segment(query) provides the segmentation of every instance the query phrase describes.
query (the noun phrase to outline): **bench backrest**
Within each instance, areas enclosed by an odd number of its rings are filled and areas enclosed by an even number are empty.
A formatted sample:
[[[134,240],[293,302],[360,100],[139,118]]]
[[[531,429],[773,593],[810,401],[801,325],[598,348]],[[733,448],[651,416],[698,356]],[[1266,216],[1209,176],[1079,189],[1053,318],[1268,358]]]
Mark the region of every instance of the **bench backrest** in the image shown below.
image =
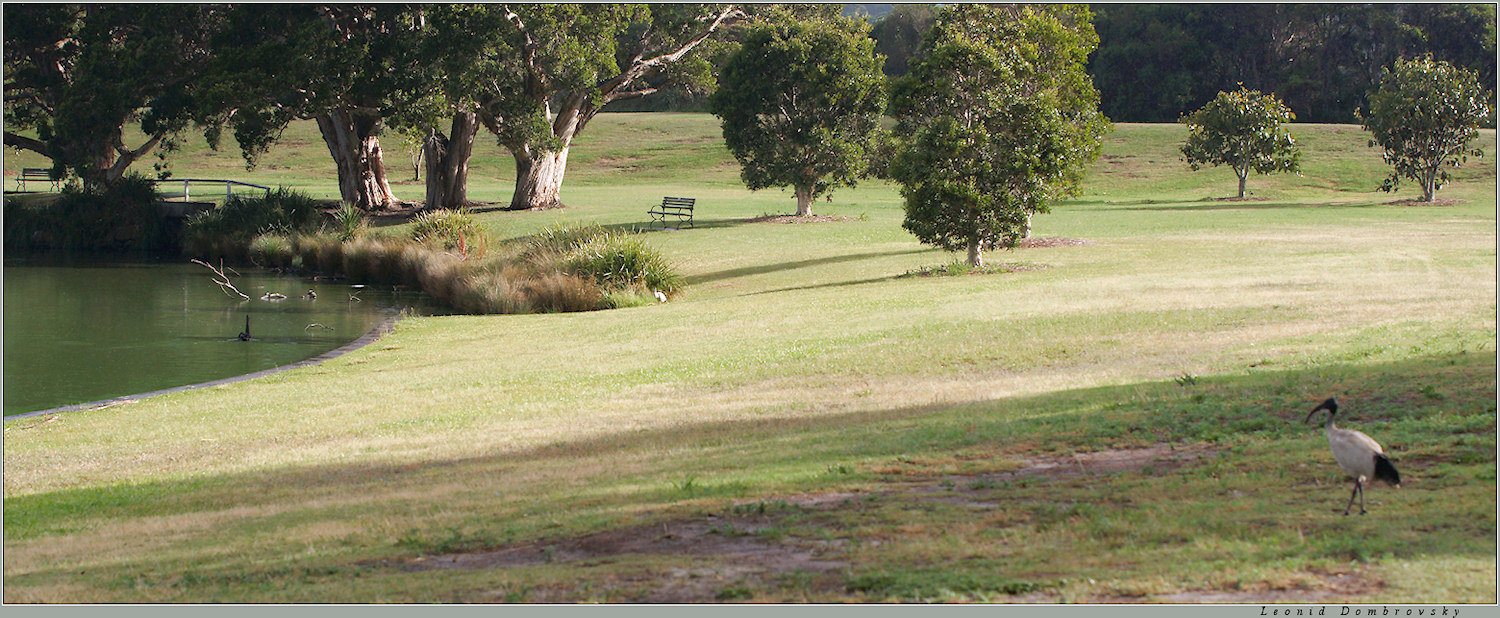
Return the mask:
[[[663,197],[662,208],[683,208],[691,210],[695,203],[695,198],[667,197]]]
[[[45,168],[23,168],[22,172],[22,176],[27,177],[31,177],[50,178],[50,170]]]

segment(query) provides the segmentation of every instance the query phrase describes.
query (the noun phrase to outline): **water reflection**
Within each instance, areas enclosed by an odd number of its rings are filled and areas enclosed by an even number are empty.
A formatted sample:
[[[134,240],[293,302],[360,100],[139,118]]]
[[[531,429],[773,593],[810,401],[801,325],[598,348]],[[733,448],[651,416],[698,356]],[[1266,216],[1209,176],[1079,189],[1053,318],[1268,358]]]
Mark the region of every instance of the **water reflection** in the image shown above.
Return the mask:
[[[245,269],[229,274],[234,285],[251,299],[225,293],[205,267],[183,263],[159,264],[115,263],[55,264],[9,260],[4,265],[4,414],[8,415],[218,379],[286,365],[323,354],[354,340],[403,308],[432,314],[433,304],[420,292],[365,287]],[[238,340],[248,316],[252,339]],[[282,300],[260,300],[271,293],[286,295]]]

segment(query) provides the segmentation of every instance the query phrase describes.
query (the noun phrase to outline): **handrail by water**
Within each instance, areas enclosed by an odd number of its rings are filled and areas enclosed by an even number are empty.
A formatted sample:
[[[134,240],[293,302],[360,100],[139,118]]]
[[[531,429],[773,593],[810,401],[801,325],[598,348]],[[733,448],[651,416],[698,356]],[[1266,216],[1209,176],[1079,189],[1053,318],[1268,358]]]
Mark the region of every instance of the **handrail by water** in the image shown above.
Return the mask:
[[[233,187],[238,186],[260,189],[268,193],[272,190],[270,187],[226,179],[172,178],[174,179],[158,179],[152,181],[157,184],[181,182],[183,187],[182,198],[184,202],[191,201],[191,192],[190,188],[192,183],[209,184],[224,184],[226,199],[233,196]]]

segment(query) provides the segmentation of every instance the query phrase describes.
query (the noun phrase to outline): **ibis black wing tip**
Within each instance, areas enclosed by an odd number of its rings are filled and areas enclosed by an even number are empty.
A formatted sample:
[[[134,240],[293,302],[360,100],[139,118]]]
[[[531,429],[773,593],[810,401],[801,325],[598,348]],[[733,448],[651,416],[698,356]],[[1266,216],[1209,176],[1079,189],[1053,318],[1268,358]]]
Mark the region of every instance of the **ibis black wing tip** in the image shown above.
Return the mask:
[[[1401,485],[1400,475],[1388,457],[1383,454],[1377,454],[1374,456],[1375,462],[1375,477],[1397,487]]]

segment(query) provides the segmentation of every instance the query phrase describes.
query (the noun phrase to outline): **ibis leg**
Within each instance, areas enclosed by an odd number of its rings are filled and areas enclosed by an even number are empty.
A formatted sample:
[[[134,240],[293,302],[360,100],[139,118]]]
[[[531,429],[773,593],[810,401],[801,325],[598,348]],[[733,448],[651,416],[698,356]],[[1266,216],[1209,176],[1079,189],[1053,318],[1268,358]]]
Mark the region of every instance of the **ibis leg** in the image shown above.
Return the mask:
[[[1357,482],[1357,486],[1359,489],[1360,501],[1361,509],[1360,514],[1364,516],[1367,512],[1365,508],[1365,504],[1363,492],[1363,487],[1361,482]]]
[[[1360,483],[1356,478],[1349,501],[1346,505],[1346,508],[1343,514],[1347,516],[1354,502],[1356,496],[1360,491]]]

